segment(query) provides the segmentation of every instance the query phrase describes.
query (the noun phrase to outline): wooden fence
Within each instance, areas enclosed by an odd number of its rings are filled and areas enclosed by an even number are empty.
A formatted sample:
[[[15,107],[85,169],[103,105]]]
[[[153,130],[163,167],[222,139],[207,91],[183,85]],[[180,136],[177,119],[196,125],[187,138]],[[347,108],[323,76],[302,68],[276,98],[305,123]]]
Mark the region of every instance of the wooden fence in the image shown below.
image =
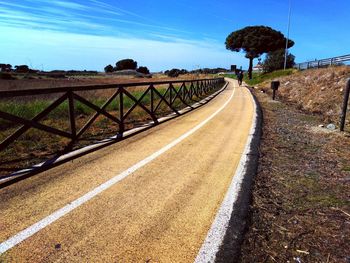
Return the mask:
[[[85,86],[35,89],[8,91],[0,91],[0,116],[0,124],[2,132],[0,147],[0,175],[0,180],[9,177],[16,170],[30,167],[38,161],[45,161],[46,156],[36,159],[30,157],[36,150],[16,147],[12,146],[24,138],[30,129],[59,138],[52,143],[60,149],[53,154],[61,155],[83,146],[80,142],[85,135],[90,135],[88,131],[98,119],[104,118],[115,125],[110,134],[121,139],[127,130],[143,124],[142,122],[150,122],[156,126],[160,117],[171,114],[180,116],[180,110],[184,108],[193,109],[193,104],[222,88],[225,82],[223,78],[214,78],[210,79],[184,80],[141,83],[133,83],[110,85]],[[10,111],[10,104],[20,104],[25,101],[24,105],[33,98],[39,98],[41,95],[50,98],[50,104],[28,119]],[[51,113],[63,107],[66,113],[59,117],[66,119],[67,125],[66,129],[55,126],[55,120],[50,120]],[[97,103],[86,96],[90,92],[99,92],[99,94],[108,94],[102,102]],[[79,111],[83,106],[90,111],[88,118],[82,117]],[[142,115],[141,121],[135,122],[133,115],[137,108],[137,116]],[[26,107],[20,111],[26,113]],[[48,144],[41,148],[50,148]],[[21,156],[27,161],[21,162]],[[8,164],[17,164],[16,168]],[[25,156],[27,150],[29,157]],[[46,135],[41,135],[39,140]]]

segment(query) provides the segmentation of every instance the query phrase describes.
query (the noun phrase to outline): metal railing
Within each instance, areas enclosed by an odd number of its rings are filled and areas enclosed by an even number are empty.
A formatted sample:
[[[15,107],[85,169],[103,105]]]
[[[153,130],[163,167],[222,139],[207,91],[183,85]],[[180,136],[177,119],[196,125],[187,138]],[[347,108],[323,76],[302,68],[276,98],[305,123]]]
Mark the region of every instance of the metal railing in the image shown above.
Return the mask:
[[[350,60],[350,54],[348,55],[347,55],[336,57],[318,60],[310,61],[296,64],[294,67],[300,70],[315,68],[319,68],[331,66],[336,65],[341,65],[345,62],[349,62]]]
[[[223,87],[225,83],[224,78],[207,79],[133,83],[110,85],[85,86],[5,91],[0,91],[0,102],[3,106],[0,110],[0,125],[3,140],[0,144],[0,174],[7,170],[6,165],[10,163],[15,163],[13,159],[25,153],[8,149],[19,140],[23,139],[28,131],[34,129],[38,132],[44,133],[59,138],[52,143],[62,144],[60,150],[55,155],[69,152],[80,147],[80,142],[83,136],[90,135],[88,131],[96,122],[102,118],[110,122],[113,127],[110,131],[108,138],[113,135],[118,140],[123,138],[124,132],[136,127],[151,123],[157,125],[161,117],[172,115],[181,115],[181,109],[186,108],[190,110],[194,109],[193,105]],[[27,102],[44,95],[51,102],[29,119],[6,110],[10,104],[18,104],[31,105]],[[63,107],[66,114],[58,114],[61,119],[66,119],[67,125],[65,129],[50,119],[50,114],[59,108],[61,113]],[[102,103],[100,97],[98,103],[87,96],[92,92],[98,92],[104,96]],[[83,107],[90,110],[90,115],[83,117],[78,110]],[[99,131],[104,134],[104,127],[99,127]],[[135,122],[133,115],[141,117]],[[27,167],[34,164],[26,161]],[[32,150],[28,149],[29,157]],[[29,138],[29,142],[34,141]],[[1,167],[5,165],[5,170]],[[22,112],[26,111],[25,107]],[[6,130],[8,134],[4,134]],[[0,180],[4,177],[0,176]]]

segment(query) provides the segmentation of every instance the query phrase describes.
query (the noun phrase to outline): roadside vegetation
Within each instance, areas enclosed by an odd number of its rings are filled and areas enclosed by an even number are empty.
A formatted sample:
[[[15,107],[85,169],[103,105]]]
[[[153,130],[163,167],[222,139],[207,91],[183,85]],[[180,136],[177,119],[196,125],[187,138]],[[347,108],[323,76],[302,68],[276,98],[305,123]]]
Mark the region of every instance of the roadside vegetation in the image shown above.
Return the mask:
[[[350,76],[350,66],[337,66],[335,67],[331,67],[319,69],[313,69],[301,71],[293,71],[293,74],[285,76],[279,76],[271,75],[271,79],[267,80],[256,85],[254,85],[258,90],[269,94],[272,92],[270,88],[270,82],[272,79],[280,81],[281,85],[277,93],[278,99],[288,103],[294,104],[295,107],[309,113],[320,116],[320,125],[322,124],[326,125],[330,123],[337,125],[339,124],[341,113],[344,94],[347,80]],[[348,129],[350,129],[350,113],[348,113],[346,123]]]
[[[292,104],[297,108],[320,117],[320,125],[325,125],[332,123],[337,126],[340,120],[343,98],[347,80],[350,76],[350,66],[335,66],[333,67],[300,71],[294,69],[280,70],[269,73],[253,73],[253,77],[251,81],[245,76],[244,82],[251,87],[253,87],[260,92],[272,95],[271,84],[272,79],[280,81],[280,86],[277,92],[277,98],[283,102]],[[350,129],[350,113],[348,113],[346,123],[347,129]],[[226,75],[224,76],[236,79],[236,75]]]
[[[289,69],[285,70],[280,70],[274,71],[270,73],[263,73],[253,72],[252,75],[252,79],[249,79],[249,77],[246,73],[244,76],[244,78],[243,80],[246,84],[251,85],[255,85],[259,84],[263,82],[282,77],[291,75],[298,72],[298,70],[294,69]],[[235,79],[237,79],[237,76],[234,74],[226,74],[223,76]]]
[[[262,107],[264,119],[263,132],[260,149],[260,160],[252,194],[253,200],[250,210],[250,221],[242,246],[240,262],[349,262],[350,240],[349,226],[350,222],[349,178],[350,174],[350,114],[348,114],[345,133],[325,128],[330,123],[338,124],[346,81],[350,76],[350,68],[346,66],[328,67],[328,68],[299,71],[293,69],[276,71],[269,73],[255,73],[250,81],[247,77],[245,81],[257,97]],[[269,85],[273,79],[281,82],[276,101],[271,100],[272,91]]]
[[[250,222],[241,251],[241,262],[345,262],[349,262],[350,256],[350,215],[349,185],[350,172],[350,139],[349,132],[343,133],[328,130],[318,126],[322,121],[322,115],[315,115],[299,109],[294,104],[271,100],[270,94],[264,93],[256,88],[254,91],[263,109],[264,123],[260,151],[259,165],[253,189],[253,200],[250,210]],[[321,95],[313,93],[313,98]],[[309,89],[305,85],[303,89]]]

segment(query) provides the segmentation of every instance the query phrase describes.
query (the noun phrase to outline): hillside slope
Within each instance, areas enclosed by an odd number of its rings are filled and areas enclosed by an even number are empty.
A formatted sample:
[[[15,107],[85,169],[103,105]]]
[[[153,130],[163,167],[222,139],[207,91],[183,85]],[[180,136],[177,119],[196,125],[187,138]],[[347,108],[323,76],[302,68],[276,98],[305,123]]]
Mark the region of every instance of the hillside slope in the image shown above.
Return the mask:
[[[314,69],[298,72],[289,76],[278,78],[281,83],[278,94],[282,100],[289,102],[296,103],[300,109],[302,109],[312,113],[317,113],[322,115],[325,122],[333,122],[338,124],[342,106],[343,96],[347,79],[350,78],[350,67],[346,66],[339,67],[334,67],[319,69]],[[270,81],[258,85],[259,88],[270,93]],[[349,117],[348,115],[347,122],[349,124],[350,115]]]

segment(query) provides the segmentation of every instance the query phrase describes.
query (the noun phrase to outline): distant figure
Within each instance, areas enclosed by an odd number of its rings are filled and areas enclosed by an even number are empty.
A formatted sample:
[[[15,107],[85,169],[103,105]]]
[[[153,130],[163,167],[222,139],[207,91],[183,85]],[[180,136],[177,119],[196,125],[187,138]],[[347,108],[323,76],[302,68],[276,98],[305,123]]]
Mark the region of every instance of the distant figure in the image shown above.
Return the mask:
[[[244,75],[242,70],[241,69],[237,75],[238,83],[240,87],[242,84],[243,79]]]

